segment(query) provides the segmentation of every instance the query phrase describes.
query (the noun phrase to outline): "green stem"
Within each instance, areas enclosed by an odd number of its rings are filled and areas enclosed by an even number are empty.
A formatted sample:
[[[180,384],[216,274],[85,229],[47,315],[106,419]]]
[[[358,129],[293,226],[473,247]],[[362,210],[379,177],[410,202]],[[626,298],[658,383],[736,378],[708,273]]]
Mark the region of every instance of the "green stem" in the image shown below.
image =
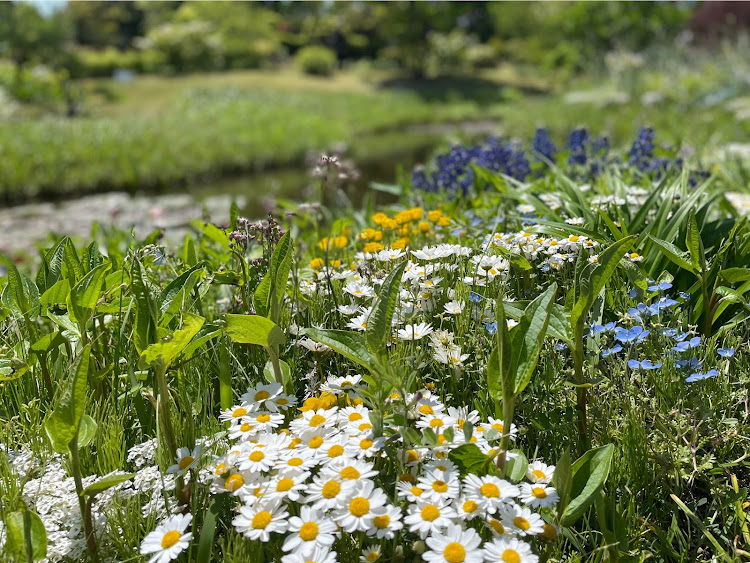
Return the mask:
[[[282,373],[279,360],[279,356],[274,346],[268,346],[266,350],[270,358],[272,365],[276,382],[282,385],[284,385]]]
[[[178,448],[172,423],[169,406],[171,398],[166,378],[166,365],[159,361],[155,369],[155,376],[158,390],[157,407],[157,416],[166,447],[168,451],[167,459],[170,460],[175,456]],[[175,496],[181,504],[184,499],[184,479],[181,475],[177,477],[175,489]]]
[[[94,561],[98,561],[96,541],[91,518],[91,505],[86,503],[83,492],[79,451],[78,446],[78,431],[69,445],[71,468],[75,484],[81,516],[84,527],[84,533],[89,554]]]
[[[514,413],[515,401],[515,395],[508,393],[503,396],[502,404],[503,422],[503,434],[501,438],[500,447],[501,451],[498,457],[497,464],[498,467],[504,474],[506,461],[506,452],[509,450],[511,437],[512,421]]]
[[[222,410],[232,408],[233,400],[230,363],[230,359],[228,347],[229,343],[224,339],[219,345],[219,372],[220,394],[220,402]]]
[[[704,315],[703,336],[707,338],[711,336],[712,328],[712,321],[711,304],[709,301],[707,283],[705,272],[700,279],[704,311]]]
[[[588,433],[587,410],[587,388],[582,386],[584,382],[583,371],[583,323],[578,323],[575,329],[574,342],[572,353],[574,364],[574,376],[578,387],[576,388],[577,400],[578,424],[579,448],[582,453],[588,450],[590,446]]]

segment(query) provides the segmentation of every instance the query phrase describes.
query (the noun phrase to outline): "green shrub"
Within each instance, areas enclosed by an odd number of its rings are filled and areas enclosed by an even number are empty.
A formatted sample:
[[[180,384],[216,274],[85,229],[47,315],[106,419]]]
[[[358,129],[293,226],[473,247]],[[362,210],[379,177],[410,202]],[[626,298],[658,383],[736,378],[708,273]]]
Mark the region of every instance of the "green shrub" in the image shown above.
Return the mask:
[[[295,65],[304,73],[313,75],[330,76],[336,70],[337,64],[337,58],[334,51],[324,46],[307,46],[299,50],[295,56]]]

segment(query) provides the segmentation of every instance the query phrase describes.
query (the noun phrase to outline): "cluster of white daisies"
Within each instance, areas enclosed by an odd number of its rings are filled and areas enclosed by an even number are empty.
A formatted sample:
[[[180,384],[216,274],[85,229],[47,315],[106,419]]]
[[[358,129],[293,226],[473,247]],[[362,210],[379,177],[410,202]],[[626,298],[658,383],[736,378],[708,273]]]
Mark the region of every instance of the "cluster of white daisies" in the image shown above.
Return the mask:
[[[323,395],[306,400],[299,416],[293,416],[294,399],[284,394],[281,386],[274,383],[249,389],[241,403],[221,413],[221,419],[229,424],[228,435],[234,440],[227,452],[213,463],[212,493],[229,493],[239,501],[233,523],[234,530],[251,540],[279,543],[283,562],[336,562],[336,550],[361,549],[360,558],[363,562],[383,560],[383,540],[399,540],[400,549],[411,540],[412,549],[427,562],[537,562],[529,541],[536,537],[555,539],[558,530],[542,516],[558,502],[558,494],[550,484],[555,468],[536,460],[527,467],[527,482],[515,484],[493,475],[462,475],[449,455],[453,449],[470,441],[487,455],[494,453],[504,430],[500,420],[480,421],[478,413],[465,407],[447,407],[427,390],[403,398],[393,393],[388,407],[418,431],[433,430],[438,441],[432,445],[403,444],[404,428],[385,428],[383,437],[374,435],[369,409],[358,399],[359,377],[328,379]],[[151,563],[165,563],[187,548],[192,537],[188,531],[191,515],[177,515],[166,520],[143,541],[142,552],[152,554]],[[196,451],[181,450],[174,467],[185,472],[196,467]]]

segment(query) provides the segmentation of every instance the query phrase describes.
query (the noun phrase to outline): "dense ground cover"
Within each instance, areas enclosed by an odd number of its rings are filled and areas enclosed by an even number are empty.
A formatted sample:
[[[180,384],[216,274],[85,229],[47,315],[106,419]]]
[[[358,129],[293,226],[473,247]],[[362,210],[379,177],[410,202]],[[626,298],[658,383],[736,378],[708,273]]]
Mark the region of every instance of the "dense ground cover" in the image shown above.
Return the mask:
[[[750,230],[733,205],[745,202],[725,176],[707,176],[689,162],[655,150],[652,131],[642,130],[629,153],[612,153],[580,130],[571,135],[572,149],[559,157],[542,131],[534,138],[535,157],[497,139],[476,147],[457,147],[416,172],[399,204],[369,212],[301,205],[283,223],[246,221],[232,209],[227,225],[196,223],[181,245],[163,245],[158,232],[141,241],[107,228],[88,246],[61,239],[30,266],[7,262],[2,295],[3,334],[0,472],[3,552],[20,560],[122,560],[257,561],[419,561],[644,561],[737,561],[748,559],[748,366],[747,337]]]

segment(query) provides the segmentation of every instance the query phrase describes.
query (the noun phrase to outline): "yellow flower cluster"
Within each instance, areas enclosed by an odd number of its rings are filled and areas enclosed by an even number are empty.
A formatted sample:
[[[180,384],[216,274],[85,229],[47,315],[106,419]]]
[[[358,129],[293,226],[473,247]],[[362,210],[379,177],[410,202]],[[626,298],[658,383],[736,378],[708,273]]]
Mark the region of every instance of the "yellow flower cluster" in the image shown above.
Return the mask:
[[[446,216],[439,210],[431,210],[426,213],[422,208],[416,207],[399,212],[392,217],[380,212],[374,215],[371,220],[381,229],[366,228],[359,234],[357,238],[366,242],[363,250],[367,253],[373,253],[382,250],[386,247],[382,242],[384,235],[383,231],[390,231],[399,236],[391,242],[390,247],[396,249],[405,249],[409,243],[411,235],[431,233],[434,224],[440,227],[450,225],[450,218]]]

